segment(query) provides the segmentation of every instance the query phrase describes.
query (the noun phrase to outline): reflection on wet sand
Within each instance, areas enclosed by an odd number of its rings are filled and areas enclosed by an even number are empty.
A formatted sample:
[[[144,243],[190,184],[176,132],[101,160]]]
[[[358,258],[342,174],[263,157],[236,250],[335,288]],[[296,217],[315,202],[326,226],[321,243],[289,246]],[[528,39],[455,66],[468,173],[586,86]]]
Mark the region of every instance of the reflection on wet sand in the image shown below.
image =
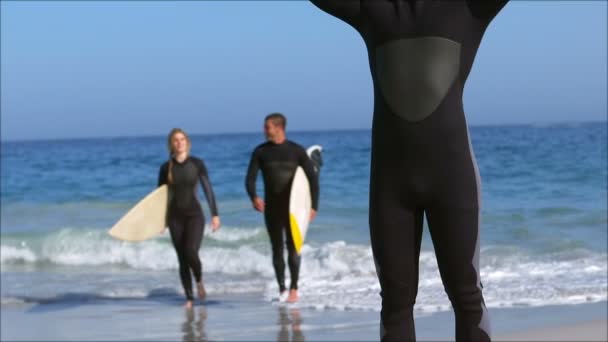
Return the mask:
[[[302,320],[299,309],[295,308],[288,308],[284,306],[279,306],[279,318],[278,322],[280,326],[280,329],[277,336],[277,341],[305,341],[304,335],[301,329]],[[291,340],[290,337],[290,329],[291,331]]]
[[[183,341],[194,341],[199,342],[208,341],[207,336],[205,330],[205,322],[207,318],[207,312],[205,306],[200,306],[202,307],[185,310],[185,314],[186,318],[182,325]]]

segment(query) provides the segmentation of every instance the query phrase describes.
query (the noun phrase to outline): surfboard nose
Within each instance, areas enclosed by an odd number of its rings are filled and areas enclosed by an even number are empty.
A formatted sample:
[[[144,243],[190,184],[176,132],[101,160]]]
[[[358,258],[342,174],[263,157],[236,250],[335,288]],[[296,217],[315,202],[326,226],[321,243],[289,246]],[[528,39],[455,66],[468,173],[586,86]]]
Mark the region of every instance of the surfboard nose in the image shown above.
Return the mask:
[[[319,172],[322,165],[323,165],[322,152],[322,146],[318,145],[314,145],[309,147],[306,151],[312,161],[314,166],[317,173]]]

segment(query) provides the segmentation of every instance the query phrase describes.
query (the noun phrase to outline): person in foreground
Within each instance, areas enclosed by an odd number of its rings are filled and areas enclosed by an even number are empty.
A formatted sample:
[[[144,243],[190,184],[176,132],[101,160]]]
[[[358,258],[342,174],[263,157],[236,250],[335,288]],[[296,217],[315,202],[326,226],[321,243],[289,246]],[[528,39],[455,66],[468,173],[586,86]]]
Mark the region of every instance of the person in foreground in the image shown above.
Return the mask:
[[[427,220],[445,290],[452,304],[456,320],[455,334],[458,341],[490,341],[490,323],[483,296],[479,268],[479,215],[481,191],[480,180],[464,113],[462,99],[464,86],[484,33],[491,21],[506,4],[508,0],[451,0],[447,1],[399,0],[311,0],[317,7],[349,24],[361,35],[367,47],[375,98],[373,115],[369,221],[372,248],[381,290],[382,305],[380,335],[383,340],[415,340],[413,310],[417,293],[420,249],[424,214]]]
[[[198,252],[202,241],[205,222],[203,211],[199,202],[196,190],[199,180],[201,184],[209,205],[212,217],[211,225],[214,232],[220,228],[220,220],[214,194],[204,162],[200,159],[190,155],[191,142],[188,136],[183,130],[176,128],[169,133],[168,140],[168,147],[170,154],[170,159],[161,166],[158,179],[158,187],[166,183],[170,189],[170,197],[168,213],[168,224],[173,245],[176,251],[179,263],[179,271],[182,284],[187,300],[185,305],[188,309],[192,308],[194,297],[192,287],[191,270],[196,281],[199,299],[203,300],[206,294],[202,279],[202,267]]]
[[[247,192],[255,210],[264,213],[265,221],[271,244],[273,264],[279,288],[281,301],[294,302],[298,301],[298,282],[300,263],[300,256],[297,252],[292,239],[290,227],[289,212],[289,202],[292,179],[298,166],[302,167],[309,181],[312,200],[311,221],[315,218],[318,207],[319,187],[313,164],[303,147],[287,139],[285,131],[286,119],[281,113],[273,113],[266,117],[264,123],[264,130],[267,141],[254,149],[248,168],[245,183]],[[285,271],[284,252],[284,233],[286,237],[285,242],[288,252],[288,261],[291,278],[290,291],[287,295],[284,276]],[[265,199],[263,200],[256,194],[256,186],[257,172],[261,168],[263,178]]]

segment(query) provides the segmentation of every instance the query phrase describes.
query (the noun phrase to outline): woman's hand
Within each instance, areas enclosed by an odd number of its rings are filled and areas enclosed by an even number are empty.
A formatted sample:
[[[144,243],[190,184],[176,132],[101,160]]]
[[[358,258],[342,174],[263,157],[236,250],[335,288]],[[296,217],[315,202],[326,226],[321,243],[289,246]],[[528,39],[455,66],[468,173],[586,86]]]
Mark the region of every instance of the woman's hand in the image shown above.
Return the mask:
[[[212,228],[212,232],[218,231],[221,225],[220,218],[219,216],[213,216],[212,219],[211,224]]]

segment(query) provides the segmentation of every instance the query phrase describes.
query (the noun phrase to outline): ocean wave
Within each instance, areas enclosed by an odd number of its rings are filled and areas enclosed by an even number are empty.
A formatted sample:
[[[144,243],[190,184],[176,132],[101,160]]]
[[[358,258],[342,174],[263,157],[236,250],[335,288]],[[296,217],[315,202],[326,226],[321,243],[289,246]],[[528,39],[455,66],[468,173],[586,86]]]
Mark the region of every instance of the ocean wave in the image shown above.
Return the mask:
[[[508,307],[582,303],[607,300],[607,272],[606,253],[581,248],[544,254],[533,253],[517,246],[495,245],[481,248],[481,275],[484,286],[484,296],[488,307]],[[140,243],[121,242],[108,237],[105,232],[94,230],[78,230],[71,228],[51,233],[42,237],[21,239],[16,236],[4,236],[0,250],[2,264],[15,271],[24,266],[45,268],[48,264],[102,273],[109,267],[121,267],[134,277],[150,277],[149,271],[166,271],[175,276],[178,265],[174,250],[167,236]],[[378,310],[380,306],[379,287],[374,266],[371,249],[368,245],[352,244],[341,241],[326,242],[303,246],[300,285],[301,305],[319,309],[358,310]],[[259,243],[266,233],[263,229],[223,227],[220,234],[207,233],[218,241],[230,244],[212,243],[206,238],[200,253],[209,294],[259,292],[269,300],[275,298],[278,291],[271,260],[269,243]],[[430,250],[422,250],[420,257],[419,293],[415,310],[420,314],[449,310],[450,304],[443,288],[434,253]],[[115,284],[114,275],[99,290],[102,295],[112,297],[131,296],[144,297],[159,284],[157,277],[152,281],[134,281],[128,286]],[[169,276],[166,281],[172,284],[176,293],[182,293],[175,277]],[[286,272],[288,284],[290,272]],[[127,289],[121,292],[115,288]]]

